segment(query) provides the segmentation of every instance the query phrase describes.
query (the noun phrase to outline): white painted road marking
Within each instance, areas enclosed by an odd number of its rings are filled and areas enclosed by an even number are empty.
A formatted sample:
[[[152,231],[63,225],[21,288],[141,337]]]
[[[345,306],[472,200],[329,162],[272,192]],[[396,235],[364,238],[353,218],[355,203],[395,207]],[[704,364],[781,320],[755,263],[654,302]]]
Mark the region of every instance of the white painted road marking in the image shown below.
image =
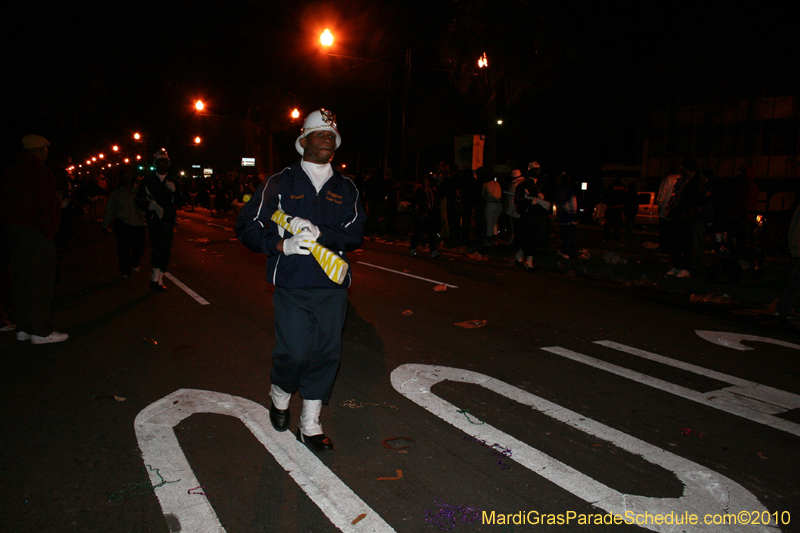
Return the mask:
[[[233,228],[217,224],[211,222],[207,222],[207,225],[210,226],[215,226],[223,229],[227,231],[233,231]]]
[[[742,351],[754,350],[752,347],[744,346],[741,342],[746,340],[750,341],[768,343],[786,347],[800,350],[800,345],[769,338],[743,334],[739,334],[724,332],[720,332],[696,330],[696,334],[705,340],[715,344]]]
[[[199,295],[168,272],[164,272],[164,276],[173,282],[177,286],[202,305],[210,305],[210,303]]]
[[[410,274],[405,272],[399,271],[376,265],[360,261],[356,263],[371,267],[391,272],[405,276],[429,282],[439,285],[445,285],[449,288],[458,288],[457,286],[434,280]]]
[[[180,481],[163,485],[155,490],[164,515],[173,515],[179,522],[181,530],[193,533],[221,533],[225,532],[207,498],[189,494],[189,490],[202,485],[195,476],[179,444],[173,428],[183,420],[194,413],[215,413],[239,418],[338,529],[346,533],[394,533],[393,529],[376,513],[354,493],[309,450],[289,432],[277,433],[271,426],[267,409],[261,405],[243,398],[209,391],[181,389],[152,404],[140,412],[135,421],[135,430],[144,462],[158,469],[164,479]],[[367,515],[354,525],[352,521],[363,514]],[[158,485],[159,480],[151,473],[151,481]]]
[[[613,514],[623,516],[627,510],[638,514],[695,513],[702,518],[706,514],[734,514],[740,511],[767,511],[756,497],[734,481],[688,460],[592,420],[527,392],[485,375],[461,369],[424,365],[407,364],[396,368],[391,374],[392,386],[402,394],[440,418],[475,438],[497,443],[515,451],[510,458],[594,506]],[[655,498],[623,494],[587,476],[493,427],[487,423],[476,425],[457,412],[457,408],[431,392],[432,385],[445,380],[477,384],[508,398],[523,404],[581,431],[597,437],[670,471],[685,484],[681,498]],[[725,532],[774,532],[775,528],[764,526],[725,525]],[[681,532],[709,532],[709,525],[698,524],[694,526],[681,526]],[[653,531],[675,531],[675,525],[648,524],[643,526]]]
[[[727,387],[719,391],[712,391],[704,394],[713,395],[720,393],[728,393],[753,399],[762,404],[760,411],[775,414],[791,409],[800,408],[800,395],[795,394],[701,367],[610,341],[596,341],[594,343],[610,348],[681,369],[733,385],[733,387]]]
[[[702,393],[616,365],[556,346],[540,348],[543,350],[626,378],[716,409],[796,435],[800,436],[800,424],[781,419],[772,415],[785,411],[786,409],[737,395],[742,389],[738,387],[734,387],[707,393]],[[784,403],[791,402],[790,398],[786,397],[780,400]],[[785,394],[790,394],[776,389],[770,390]],[[747,395],[754,395],[751,390]]]

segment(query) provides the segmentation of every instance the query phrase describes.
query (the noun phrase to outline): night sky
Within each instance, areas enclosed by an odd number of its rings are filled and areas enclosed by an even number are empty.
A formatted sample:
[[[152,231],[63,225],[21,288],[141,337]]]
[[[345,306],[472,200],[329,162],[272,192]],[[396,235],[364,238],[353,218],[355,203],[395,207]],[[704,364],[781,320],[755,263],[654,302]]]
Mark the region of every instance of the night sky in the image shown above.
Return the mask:
[[[452,1],[406,2],[270,2],[254,0],[180,0],[159,2],[64,2],[53,5],[20,1],[5,10],[3,24],[6,98],[3,111],[2,164],[7,164],[25,133],[39,133],[52,141],[51,160],[61,162],[70,156],[78,160],[130,138],[134,131],[146,132],[152,144],[169,142],[170,150],[189,158],[191,136],[225,132],[221,124],[241,122],[256,100],[261,114],[284,114],[286,104],[307,113],[320,105],[337,112],[343,137],[342,157],[376,162],[385,149],[390,115],[390,162],[399,154],[404,51],[411,48],[413,66],[407,120],[409,150],[420,152],[423,161],[452,158],[453,134],[482,132],[486,107],[478,94],[459,94],[442,68],[438,45],[454,13]],[[652,105],[765,94],[793,94],[797,91],[798,8],[759,3],[742,8],[733,3],[617,2],[526,3],[543,16],[558,55],[546,79],[513,104],[498,103],[498,113],[507,117],[508,130],[501,133],[499,151],[513,151],[518,158],[581,159],[584,167],[630,157],[630,129]],[[494,37],[525,48],[534,38],[526,21],[503,21],[499,15]],[[338,38],[331,52],[363,59],[327,57],[318,46],[318,34],[328,26]],[[294,128],[275,137],[284,154],[290,154]],[[200,97],[207,103],[209,116],[197,118],[191,104]]]

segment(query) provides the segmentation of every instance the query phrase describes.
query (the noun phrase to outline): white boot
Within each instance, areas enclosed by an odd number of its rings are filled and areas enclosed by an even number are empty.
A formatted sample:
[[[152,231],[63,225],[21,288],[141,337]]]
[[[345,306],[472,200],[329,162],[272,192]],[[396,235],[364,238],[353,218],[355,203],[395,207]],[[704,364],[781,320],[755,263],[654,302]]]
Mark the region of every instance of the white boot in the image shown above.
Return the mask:
[[[151,281],[160,283],[161,273],[161,269],[157,268],[153,268],[153,271],[151,275]]]
[[[299,428],[303,435],[308,436],[314,436],[323,434],[322,428],[319,422],[319,417],[321,412],[322,404],[322,400],[305,400],[304,398]]]
[[[290,401],[291,397],[291,393],[287,393],[274,384],[272,384],[270,392],[270,396],[273,404],[277,409],[281,410],[285,410],[289,408]]]

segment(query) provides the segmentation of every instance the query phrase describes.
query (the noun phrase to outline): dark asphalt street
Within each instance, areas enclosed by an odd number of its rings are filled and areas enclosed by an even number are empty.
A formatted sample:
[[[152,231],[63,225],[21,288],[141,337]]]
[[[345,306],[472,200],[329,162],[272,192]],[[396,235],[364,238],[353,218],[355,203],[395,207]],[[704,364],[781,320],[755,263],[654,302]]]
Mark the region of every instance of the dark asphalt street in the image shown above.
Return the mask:
[[[793,329],[771,328],[740,313],[697,312],[638,288],[544,271],[529,274],[504,263],[444,254],[441,260],[409,257],[407,247],[371,242],[350,256],[353,274],[341,369],[321,422],[338,450],[318,459],[288,433],[276,434],[267,419],[272,323],[271,288],[265,280],[265,258],[248,251],[234,239],[232,219],[213,219],[204,210],[180,214],[170,273],[197,296],[197,300],[170,280],[165,295],[148,292],[148,251],[141,272],[124,281],[118,276],[113,236],[102,236],[98,224],[80,221],[60,267],[55,328],[71,335],[66,343],[42,346],[16,341],[13,333],[0,333],[0,350],[6,369],[2,376],[0,532],[234,532],[617,531],[777,531],[800,531],[800,336]],[[648,525],[596,524],[607,513],[640,522],[650,515]],[[701,524],[657,525],[653,519],[687,520],[694,514]],[[294,432],[301,400],[292,401]],[[749,525],[712,524],[732,517]]]

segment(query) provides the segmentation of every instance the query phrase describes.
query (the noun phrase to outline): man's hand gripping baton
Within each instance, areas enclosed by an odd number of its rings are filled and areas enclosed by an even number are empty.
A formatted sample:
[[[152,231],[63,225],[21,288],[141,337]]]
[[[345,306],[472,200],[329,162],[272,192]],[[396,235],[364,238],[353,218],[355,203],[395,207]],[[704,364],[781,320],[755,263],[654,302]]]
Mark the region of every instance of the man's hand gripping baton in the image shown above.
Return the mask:
[[[349,266],[339,255],[331,251],[318,243],[314,242],[308,249],[324,271],[329,279],[340,285],[344,282]],[[276,224],[291,232],[289,221],[292,217],[280,209],[277,209],[271,218]]]

